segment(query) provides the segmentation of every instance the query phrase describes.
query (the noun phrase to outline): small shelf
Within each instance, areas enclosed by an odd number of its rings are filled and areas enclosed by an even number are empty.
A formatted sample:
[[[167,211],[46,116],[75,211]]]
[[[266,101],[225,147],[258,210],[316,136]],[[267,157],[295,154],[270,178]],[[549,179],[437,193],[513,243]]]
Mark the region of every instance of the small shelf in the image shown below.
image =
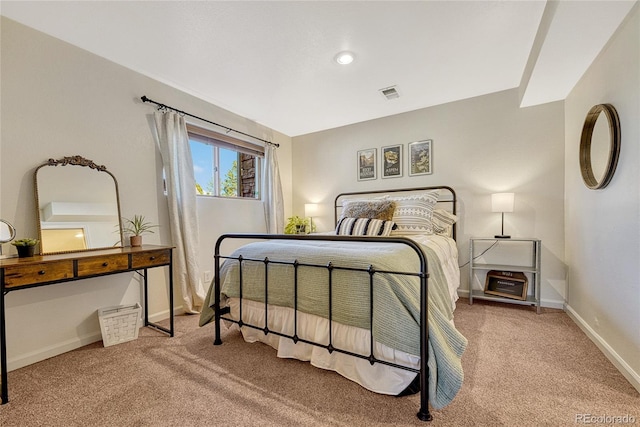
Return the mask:
[[[496,241],[497,239],[489,237],[470,238],[470,257],[469,282],[470,291],[469,294],[469,303],[472,304],[474,299],[485,300],[511,304],[535,306],[538,314],[540,313],[540,296],[541,248],[541,240],[534,238],[522,238],[498,239],[499,243],[508,245],[514,242],[527,242],[531,244],[532,252],[531,263],[527,265],[523,265],[474,262],[474,258],[476,258],[476,246],[477,242],[483,242],[484,246],[489,241]],[[530,275],[533,294],[528,296],[525,300],[516,299],[485,293],[484,290],[474,290],[472,289],[476,272],[490,270],[523,272]]]
[[[536,305],[537,302],[534,296],[527,296],[527,300],[522,300],[507,298],[495,295],[487,294],[480,290],[472,290],[473,299],[486,300],[498,302],[506,302],[514,304],[525,305]]]
[[[508,265],[502,264],[491,264],[479,263],[477,264],[472,264],[471,268],[481,270],[492,270],[515,271],[519,271],[532,273],[533,272],[537,272],[537,269],[533,266]]]

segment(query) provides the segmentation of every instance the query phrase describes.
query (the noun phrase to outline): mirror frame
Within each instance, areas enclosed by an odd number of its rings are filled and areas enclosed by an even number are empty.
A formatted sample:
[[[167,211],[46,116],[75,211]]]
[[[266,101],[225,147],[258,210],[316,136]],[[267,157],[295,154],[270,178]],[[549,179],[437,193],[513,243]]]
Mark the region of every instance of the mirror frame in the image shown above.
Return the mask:
[[[15,239],[16,234],[16,230],[14,226],[6,220],[0,219],[0,223],[5,224],[8,229],[10,233],[9,232],[10,235],[8,240],[4,240],[0,238],[0,258],[3,257],[3,253],[2,244],[10,242]]]
[[[580,167],[583,180],[586,186],[590,189],[601,189],[606,187],[611,180],[615,172],[617,165],[620,151],[621,141],[621,134],[619,118],[616,109],[610,104],[599,104],[592,107],[587,114],[582,130],[579,153]],[[593,172],[591,157],[591,146],[593,131],[597,121],[603,112],[608,122],[609,132],[609,153],[605,171],[600,180],[598,181]]]
[[[97,164],[90,160],[78,155],[64,157],[58,160],[51,158],[46,162],[37,167],[34,172],[34,189],[36,208],[36,214],[38,234],[41,243],[42,241],[42,236],[41,219],[39,203],[38,188],[37,174],[40,169],[44,167],[51,166],[55,167],[68,165],[75,166],[87,167],[96,171],[107,173],[114,181],[117,209],[120,244],[111,246],[91,248],[79,250],[60,251],[48,252],[45,254],[58,254],[89,251],[100,250],[124,247],[124,236],[122,226],[122,220],[119,197],[118,183],[114,175],[107,170],[106,166]],[[43,254],[41,244],[40,249],[40,254]]]
[[[4,240],[0,239],[0,244],[11,242],[15,237],[16,235],[16,230],[14,226],[6,220],[0,219],[0,223],[4,223],[6,225],[10,232],[10,237],[8,240]],[[0,254],[2,254],[2,251],[0,247]]]

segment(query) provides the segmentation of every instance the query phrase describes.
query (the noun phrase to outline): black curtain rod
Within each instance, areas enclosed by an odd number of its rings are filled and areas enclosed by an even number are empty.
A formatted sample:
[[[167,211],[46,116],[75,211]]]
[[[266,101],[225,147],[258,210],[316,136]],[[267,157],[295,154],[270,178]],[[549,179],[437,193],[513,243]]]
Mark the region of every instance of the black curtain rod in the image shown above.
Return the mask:
[[[279,144],[271,142],[255,136],[234,129],[214,122],[194,115],[178,109],[166,105],[152,100],[145,96],[141,96],[141,100],[146,103],[152,103],[156,105],[161,108],[168,109],[187,116],[192,117],[197,119],[208,123],[225,129],[229,132],[230,131],[249,137],[274,146],[279,148]]]

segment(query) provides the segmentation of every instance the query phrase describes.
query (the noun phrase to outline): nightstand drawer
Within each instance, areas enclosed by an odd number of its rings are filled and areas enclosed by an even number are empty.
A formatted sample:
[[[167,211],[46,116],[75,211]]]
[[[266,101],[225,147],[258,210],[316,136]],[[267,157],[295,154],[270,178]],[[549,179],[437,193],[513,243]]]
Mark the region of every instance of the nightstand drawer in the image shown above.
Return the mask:
[[[164,249],[160,250],[147,251],[142,253],[132,253],[132,268],[140,268],[151,267],[161,265],[168,265],[171,257],[171,249]]]
[[[13,288],[27,285],[31,285],[53,281],[73,278],[73,262],[70,260],[64,260],[64,261],[23,265],[17,265],[9,266],[4,269],[4,279],[6,288]]]
[[[103,274],[115,271],[122,271],[128,269],[128,256],[125,254],[119,254],[115,255],[103,256],[100,257],[84,259],[79,259],[77,263],[78,272],[77,270],[78,277],[80,277]]]

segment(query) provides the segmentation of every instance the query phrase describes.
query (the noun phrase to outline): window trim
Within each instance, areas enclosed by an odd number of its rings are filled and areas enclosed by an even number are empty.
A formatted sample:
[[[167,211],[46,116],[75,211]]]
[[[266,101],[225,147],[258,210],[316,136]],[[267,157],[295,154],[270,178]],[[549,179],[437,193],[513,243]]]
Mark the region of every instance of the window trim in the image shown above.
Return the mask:
[[[234,137],[203,128],[187,123],[186,127],[190,138],[201,143],[211,144],[241,152],[255,156],[264,158],[265,154],[264,146],[257,145]]]
[[[229,199],[252,200],[262,200],[262,196],[260,191],[262,167],[262,161],[256,161],[255,166],[255,178],[254,197],[250,197],[242,196],[242,169],[241,165],[240,154],[247,154],[257,159],[265,157],[265,147],[255,144],[188,123],[186,124],[189,140],[212,146],[213,149],[211,162],[214,168],[213,174],[214,190],[214,194],[197,194],[197,196],[218,197]],[[237,182],[238,193],[235,197],[222,195],[220,186],[222,182],[219,167],[219,152],[221,148],[233,151],[238,154],[237,164],[238,164]]]

